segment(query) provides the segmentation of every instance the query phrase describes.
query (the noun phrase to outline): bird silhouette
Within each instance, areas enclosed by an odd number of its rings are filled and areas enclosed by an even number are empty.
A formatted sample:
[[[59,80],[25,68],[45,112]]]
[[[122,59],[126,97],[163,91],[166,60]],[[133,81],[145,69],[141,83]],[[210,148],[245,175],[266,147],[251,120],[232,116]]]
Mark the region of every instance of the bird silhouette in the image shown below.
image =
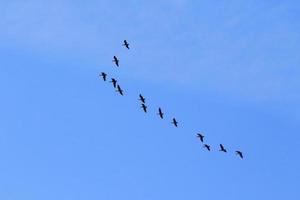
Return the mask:
[[[211,150],[209,145],[208,144],[204,144],[203,147],[207,149],[209,152]]]
[[[158,114],[159,115],[162,120],[163,118],[164,113],[162,111],[160,107],[158,110],[159,111]]]
[[[178,123],[174,117],[172,120],[172,125],[173,123],[176,128],[178,124]]]
[[[103,72],[101,72],[100,76],[102,76],[103,80],[106,81],[107,74]]]
[[[124,42],[122,46],[125,46],[128,50],[129,48],[129,44],[126,39],[125,41],[124,39]]]
[[[202,143],[204,140],[204,135],[203,135],[199,133],[198,132],[197,136],[200,140]]]
[[[143,102],[141,105],[141,108],[143,108],[144,112],[147,113],[147,107]]]
[[[114,85],[113,86],[115,89],[116,87],[117,80],[113,78],[112,77],[110,82]]]
[[[145,104],[145,99],[140,93],[139,95],[139,100],[143,103]]]
[[[117,90],[115,91],[119,92],[123,97],[123,91],[119,85],[117,85]]]
[[[117,57],[115,56],[112,58],[114,59],[113,62],[115,62],[116,66],[119,67],[119,61]]]
[[[243,155],[241,151],[236,151],[236,153],[239,157],[243,159]]]
[[[220,150],[218,151],[222,151],[226,153],[227,151],[221,143],[220,146]]]

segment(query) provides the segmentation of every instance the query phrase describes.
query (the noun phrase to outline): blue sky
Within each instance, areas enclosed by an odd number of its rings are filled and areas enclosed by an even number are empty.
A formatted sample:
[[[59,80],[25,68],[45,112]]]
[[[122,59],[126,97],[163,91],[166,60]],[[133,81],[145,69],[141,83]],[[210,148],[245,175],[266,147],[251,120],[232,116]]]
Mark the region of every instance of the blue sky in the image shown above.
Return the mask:
[[[84,1],[74,0],[32,1],[0,1],[0,88],[1,94],[0,103],[0,199],[10,200],[95,199],[144,199],[226,199],[230,200],[275,199],[299,199],[300,171],[299,149],[300,63],[300,2],[290,0],[242,1],[233,0],[209,1],[175,0],[153,1]],[[104,83],[97,75],[102,71],[108,72],[109,77],[116,77],[124,90],[125,97],[118,96],[109,83]],[[194,135],[199,131],[205,132],[206,142],[212,145],[212,152],[206,152]],[[139,107],[138,96],[140,92],[146,97],[149,113],[145,115]],[[155,114],[159,106],[163,108],[167,119],[161,121]],[[242,149],[246,159],[241,160],[233,154],[235,149]],[[225,155],[217,151],[218,143],[223,143],[229,152]],[[116,68],[111,61],[114,54],[120,58],[120,68]],[[121,46],[123,39],[127,39],[131,45],[129,52]],[[175,128],[170,124],[172,116],[179,120],[179,128]]]

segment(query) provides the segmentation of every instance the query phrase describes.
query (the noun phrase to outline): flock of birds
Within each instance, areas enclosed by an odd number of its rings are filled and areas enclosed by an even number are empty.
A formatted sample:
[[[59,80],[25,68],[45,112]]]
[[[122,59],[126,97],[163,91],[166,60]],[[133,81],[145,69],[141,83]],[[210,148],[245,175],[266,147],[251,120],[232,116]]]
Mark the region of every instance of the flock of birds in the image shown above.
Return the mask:
[[[115,78],[110,78],[112,79],[108,82],[111,82],[113,86],[119,94],[123,96],[124,95],[123,91]],[[207,151],[211,151],[211,146],[205,143],[204,142],[204,138],[205,136],[201,133],[197,133],[197,135],[196,135],[203,144],[203,148],[207,149]],[[139,94],[139,99],[138,99],[141,103],[141,107],[146,114],[147,112],[146,100],[145,97],[143,95]],[[164,114],[161,108],[159,106],[158,111],[158,113],[157,113],[161,119],[164,119]],[[219,144],[219,151],[226,153],[227,153],[227,149],[225,148],[223,144]],[[115,56],[113,56],[113,58],[112,63],[113,61],[118,68],[119,66],[119,59]],[[107,81],[107,76],[108,76],[105,72],[101,72],[100,76],[102,77],[104,81]],[[129,43],[126,41],[128,40],[124,40],[122,46],[123,46],[129,50]],[[242,160],[243,158],[243,154],[241,151],[237,150],[235,152]],[[178,123],[176,119],[174,118],[172,118],[172,122],[171,123],[176,127],[178,127]]]

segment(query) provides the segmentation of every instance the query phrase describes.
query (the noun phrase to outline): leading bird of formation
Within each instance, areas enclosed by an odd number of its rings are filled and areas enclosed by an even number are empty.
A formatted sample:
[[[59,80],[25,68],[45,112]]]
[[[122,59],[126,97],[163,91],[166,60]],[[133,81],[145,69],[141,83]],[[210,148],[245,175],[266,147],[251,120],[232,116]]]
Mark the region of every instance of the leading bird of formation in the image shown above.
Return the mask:
[[[111,78],[109,82],[111,82],[113,86],[119,94],[123,96],[125,94],[115,78]],[[207,151],[211,151],[211,147],[208,143],[207,145],[204,140],[205,136],[201,133],[197,133],[195,137],[199,138],[200,142],[203,143],[203,149],[204,147]],[[146,114],[147,112],[146,100],[145,97],[141,94],[139,94],[139,99],[138,99],[141,103],[141,108]],[[225,153],[227,153],[227,149],[225,148],[223,144],[219,144],[219,151]],[[161,119],[164,119],[164,114],[161,108],[159,106],[157,116],[158,114]],[[113,58],[112,63],[113,61],[118,68],[120,63],[119,60],[116,56],[113,56]],[[108,76],[105,72],[101,72],[100,76],[102,77],[104,81],[107,81]],[[239,156],[242,160],[243,158],[243,154],[241,151],[237,150],[235,152],[237,156]],[[171,123],[176,127],[178,127],[178,123],[176,119],[174,118],[173,117]],[[126,39],[122,45],[123,46],[129,50],[129,44]]]

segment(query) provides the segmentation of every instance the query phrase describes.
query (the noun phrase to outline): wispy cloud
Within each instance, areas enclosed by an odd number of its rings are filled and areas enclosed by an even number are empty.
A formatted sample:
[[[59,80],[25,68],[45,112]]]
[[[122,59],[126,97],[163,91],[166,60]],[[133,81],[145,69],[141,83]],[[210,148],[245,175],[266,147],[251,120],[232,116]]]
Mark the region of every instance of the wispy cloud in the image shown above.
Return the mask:
[[[2,4],[1,21],[1,43],[7,45],[11,43],[37,50],[46,49],[59,52],[64,51],[70,54],[82,53],[81,49],[86,49],[85,53],[98,63],[100,58],[92,58],[97,53],[107,56],[114,53],[118,53],[117,49],[120,41],[125,38],[129,38],[138,50],[132,50],[135,54],[122,57],[125,63],[131,63],[126,75],[144,81],[166,81],[175,86],[180,85],[199,90],[209,90],[235,96],[243,96],[247,99],[299,99],[297,92],[300,88],[299,77],[291,75],[299,73],[300,60],[297,53],[300,49],[297,45],[300,41],[299,37],[300,29],[295,16],[299,16],[293,4],[283,3],[277,5],[245,3],[233,4],[218,3],[213,8],[211,3],[203,2],[203,4],[190,1],[181,0],[140,4],[134,1],[119,2],[99,1],[84,3],[54,0],[45,2],[37,1],[10,1]],[[212,8],[208,13],[206,8]]]

